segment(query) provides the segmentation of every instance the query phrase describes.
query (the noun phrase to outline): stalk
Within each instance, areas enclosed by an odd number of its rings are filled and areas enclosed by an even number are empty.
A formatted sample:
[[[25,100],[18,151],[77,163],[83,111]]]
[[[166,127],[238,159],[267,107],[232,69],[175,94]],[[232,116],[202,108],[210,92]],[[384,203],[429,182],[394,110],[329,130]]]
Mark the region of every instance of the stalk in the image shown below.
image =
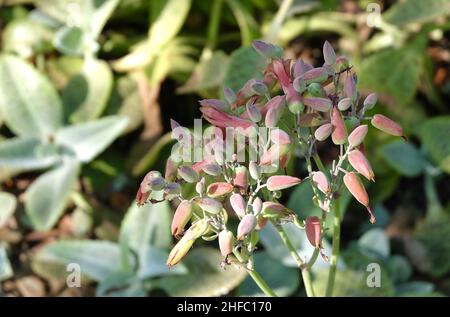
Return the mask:
[[[334,211],[333,228],[332,249],[331,262],[328,278],[325,296],[329,297],[332,296],[334,285],[336,274],[337,267],[337,263],[340,251],[340,229],[341,221],[339,201],[340,200],[336,200],[333,207]]]

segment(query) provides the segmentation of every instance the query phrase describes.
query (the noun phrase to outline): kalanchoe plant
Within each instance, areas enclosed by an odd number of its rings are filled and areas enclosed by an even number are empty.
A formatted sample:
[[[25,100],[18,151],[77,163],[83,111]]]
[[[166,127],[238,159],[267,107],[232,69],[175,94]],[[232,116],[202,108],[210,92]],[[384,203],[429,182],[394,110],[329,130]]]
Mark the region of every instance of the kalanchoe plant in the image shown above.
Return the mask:
[[[364,150],[364,139],[368,130],[368,121],[376,128],[394,136],[403,136],[402,128],[392,120],[382,115],[375,115],[372,119],[365,116],[366,110],[374,108],[378,97],[372,93],[362,102],[356,88],[356,76],[346,57],[336,55],[330,43],[326,42],[323,48],[325,64],[315,68],[301,60],[282,60],[279,47],[256,40],[253,44],[256,51],[264,56],[267,62],[260,79],[250,79],[239,91],[234,92],[228,88],[224,89],[224,100],[202,100],[200,109],[204,118],[218,130],[220,137],[209,140],[206,145],[213,146],[214,151],[197,162],[190,162],[179,159],[184,146],[177,146],[168,161],[164,179],[160,173],[152,171],[145,176],[137,194],[137,204],[158,201],[162,198],[178,204],[172,223],[172,233],[179,241],[171,252],[167,261],[168,266],[176,265],[189,251],[197,239],[202,238],[209,241],[218,238],[224,266],[232,264],[244,267],[262,290],[269,296],[276,295],[254,269],[253,256],[261,229],[270,221],[274,226],[300,268],[308,297],[315,295],[310,275],[310,271],[319,254],[327,261],[331,261],[329,277],[326,295],[332,295],[339,249],[340,222],[339,195],[343,185],[368,212],[371,224],[376,221],[369,204],[369,198],[360,176],[373,181],[375,176]],[[279,202],[282,191],[303,181],[308,181],[313,189],[313,201],[322,211],[322,217],[309,217],[304,220],[298,219],[297,215]],[[292,221],[300,230],[306,230],[306,236],[315,249],[309,259],[301,259],[281,224]],[[306,162],[308,173],[303,179],[285,174],[285,168],[296,147]],[[316,149],[318,143],[330,139],[338,149],[339,154],[329,168],[325,167]],[[322,245],[325,220],[332,209],[335,218],[333,232],[333,254],[325,255]],[[237,131],[244,141],[225,149],[224,144],[231,131]],[[238,230],[234,233],[227,225],[229,217],[239,218]],[[187,194],[180,188],[190,183],[195,185],[195,194]],[[191,143],[196,137],[187,128],[183,140]],[[256,132],[260,141],[252,143],[252,133]],[[245,148],[243,157],[238,155],[241,145]],[[259,150],[261,154],[256,159],[250,155]],[[181,128],[173,121],[171,126],[176,129]],[[231,154],[224,159],[224,152]]]

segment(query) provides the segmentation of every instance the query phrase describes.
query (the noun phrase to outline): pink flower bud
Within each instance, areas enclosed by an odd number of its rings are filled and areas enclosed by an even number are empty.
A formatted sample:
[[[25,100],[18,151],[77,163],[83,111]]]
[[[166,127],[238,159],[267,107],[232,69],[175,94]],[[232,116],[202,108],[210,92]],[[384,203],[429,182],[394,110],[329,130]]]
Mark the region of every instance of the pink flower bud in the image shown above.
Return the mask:
[[[211,163],[207,163],[202,166],[202,170],[207,174],[213,176],[217,176],[222,174],[222,170],[220,166],[216,163],[212,162]]]
[[[268,127],[275,127],[282,115],[285,107],[285,103],[283,98],[283,102],[281,102],[268,109],[266,114],[265,117],[265,126]]]
[[[290,147],[289,145],[285,144],[274,144],[263,154],[260,160],[260,166],[265,166],[278,163],[279,162],[281,163],[283,157],[288,154]]]
[[[150,194],[150,191],[146,192],[142,192],[141,188],[139,188],[136,195],[136,202],[139,207],[145,204],[146,203],[148,198]]]
[[[347,138],[347,132],[345,127],[345,123],[339,110],[335,107],[332,109],[331,122],[332,126],[333,125],[334,129],[332,133],[332,139],[333,143],[337,145],[344,144]]]
[[[327,69],[323,67],[318,67],[310,70],[305,73],[301,76],[307,85],[313,83],[321,83],[325,82],[328,78],[329,77],[329,73]]]
[[[273,143],[278,144],[290,144],[291,142],[290,135],[283,130],[278,128],[274,128],[276,129],[271,129],[270,134],[270,138]]]
[[[314,97],[310,97],[308,98],[304,98],[303,103],[314,110],[322,112],[328,112],[331,108],[332,104],[331,100],[327,98]]]
[[[244,199],[240,194],[235,193],[231,195],[229,199],[231,206],[237,215],[241,218],[245,216],[246,212],[246,203]]]
[[[356,83],[353,75],[348,75],[344,84],[344,93],[346,97],[352,99],[350,100],[354,100],[356,97]]]
[[[245,236],[252,232],[255,228],[257,224],[257,220],[255,216],[252,214],[248,214],[243,217],[238,226],[237,233],[237,238],[238,240],[242,240],[246,237]]]
[[[181,127],[181,126],[178,122],[173,119],[170,119],[170,121],[171,129],[174,130],[177,128]]]
[[[373,94],[369,94],[365,99],[363,104],[365,109],[372,109],[375,105],[377,102],[378,98],[376,93],[371,93]]]
[[[194,183],[198,182],[199,178],[199,175],[192,167],[185,165],[178,167],[178,175],[184,180],[189,183]]]
[[[225,182],[217,182],[211,184],[207,187],[207,191],[206,191],[208,196],[214,198],[226,195],[232,192],[234,188],[232,184]]]
[[[232,90],[228,87],[225,86],[223,90],[223,94],[226,101],[230,104],[232,104],[236,102],[236,95],[233,90]]]
[[[371,210],[369,204],[369,198],[367,193],[357,174],[352,172],[348,172],[350,173],[345,174],[343,178],[344,183],[347,188],[352,195],[356,198],[358,202],[365,206],[370,215],[370,222],[375,224],[376,219]]]
[[[267,86],[265,85],[263,81],[259,80],[254,80],[251,84],[251,88],[253,92],[253,94],[260,96],[263,96],[267,94],[268,90]]]
[[[235,175],[233,179],[233,183],[235,187],[239,189],[242,193],[246,192],[248,188],[248,171],[246,167],[244,166],[239,166],[235,168]]]
[[[200,100],[199,102],[202,107],[209,107],[214,108],[221,111],[227,111],[229,110],[229,106],[225,101],[217,99],[202,99],[204,100]]]
[[[371,166],[369,162],[366,158],[363,153],[356,149],[349,152],[348,157],[349,162],[354,169],[359,173],[369,180],[374,181],[374,173]]]
[[[211,107],[201,107],[200,110],[203,114],[204,118],[212,124],[220,128],[233,127],[235,128],[240,127],[245,129],[254,126],[254,123],[251,121],[237,117],[216,109]]]
[[[350,98],[344,98],[340,100],[338,104],[338,108],[340,111],[344,111],[348,109],[349,109],[352,104],[352,99]]]
[[[165,174],[164,178],[168,181],[171,182],[175,180],[177,172],[177,164],[170,158],[168,158],[166,164],[165,170]]]
[[[259,40],[254,40],[252,43],[253,48],[260,54],[266,58],[270,59],[273,58],[277,58],[281,57],[282,53],[282,49],[279,47],[275,45]]]
[[[348,138],[349,146],[352,147],[356,147],[360,145],[363,142],[366,135],[368,131],[368,126],[366,125],[361,125],[357,127],[350,133],[350,134]]]
[[[232,253],[233,252],[234,244],[234,237],[231,231],[224,229],[219,233],[218,238],[219,242],[219,246],[222,256],[226,256]]]
[[[308,71],[314,68],[313,67],[313,66],[304,62],[301,58],[297,60],[294,65],[293,76],[294,78],[298,78],[298,77],[303,75],[304,74]]]
[[[286,91],[291,85],[291,81],[286,71],[285,66],[280,60],[273,60],[272,63],[273,72],[276,77],[278,80],[284,92],[286,93]]]
[[[305,228],[306,234],[309,241],[315,248],[320,248],[321,244],[321,229],[320,220],[319,218],[315,216],[311,216],[306,219],[306,223]]]
[[[252,121],[256,123],[260,121],[261,121],[262,116],[261,113],[254,103],[247,103],[246,108],[246,109],[248,116]]]
[[[329,193],[330,191],[330,185],[327,177],[323,172],[319,171],[317,172],[313,172],[312,175],[312,181],[316,183],[319,190],[325,194]]]
[[[269,109],[274,108],[278,108],[285,104],[285,96],[283,95],[277,95],[279,96],[275,96],[268,101],[260,110],[261,114],[265,117]],[[242,115],[242,118],[246,118],[245,119],[249,118],[247,113],[245,111]]]
[[[266,183],[267,185],[267,189],[270,191],[276,191],[285,189],[296,185],[302,182],[300,178],[285,175],[277,176],[279,175],[275,176],[272,176],[268,178]]]
[[[252,204],[253,212],[254,214],[258,214],[260,213],[262,209],[263,203],[261,199],[262,198],[256,197],[253,202]]]
[[[371,124],[378,129],[386,133],[396,136],[400,136],[404,138],[403,130],[401,126],[397,123],[389,118],[385,116],[380,114],[375,114],[371,120]]]
[[[319,126],[322,122],[322,116],[318,113],[308,113],[301,116],[299,122],[300,127],[312,127]]]
[[[176,183],[170,183],[166,185],[164,189],[164,199],[171,200],[177,196],[181,194],[181,188],[180,184]]]
[[[326,123],[328,124],[324,124],[318,128],[316,130],[314,134],[315,138],[319,141],[323,141],[327,139],[331,134],[333,130],[333,125],[330,123]]]
[[[184,228],[191,218],[192,214],[192,204],[187,200],[183,200],[178,206],[176,210],[172,220],[171,229],[172,235],[176,236],[176,237],[180,236],[183,232]]]
[[[203,210],[212,214],[217,214],[222,208],[222,204],[216,200],[211,198],[205,197],[198,197],[194,199],[194,202]]]
[[[289,216],[289,215],[293,213],[283,205],[279,203],[270,201],[269,201],[262,203],[262,208],[261,212],[264,218],[280,218]]]
[[[296,91],[301,94],[306,91],[307,87],[306,82],[303,76],[301,76],[294,79],[293,86],[295,90]]]
[[[252,178],[252,179],[257,180],[261,177],[261,170],[257,163],[253,161],[252,160],[249,164],[249,173]]]
[[[330,65],[334,65],[336,62],[336,55],[334,50],[331,44],[327,41],[325,41],[323,48],[323,56],[326,64]]]
[[[144,193],[148,192],[152,190],[158,191],[163,189],[165,185],[165,181],[162,177],[160,172],[156,171],[150,171],[150,172],[146,174],[143,180],[140,185],[140,190]]]

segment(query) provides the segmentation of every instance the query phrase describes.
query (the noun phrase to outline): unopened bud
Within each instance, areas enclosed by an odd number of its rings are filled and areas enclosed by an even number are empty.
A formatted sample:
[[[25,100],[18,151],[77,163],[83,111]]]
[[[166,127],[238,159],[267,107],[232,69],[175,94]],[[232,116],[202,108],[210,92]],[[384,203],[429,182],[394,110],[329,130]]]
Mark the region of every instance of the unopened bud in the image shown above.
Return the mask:
[[[168,158],[166,163],[164,179],[165,177],[166,181],[171,182],[175,180],[176,179],[177,169],[177,164],[170,158]]]
[[[260,121],[261,121],[262,117],[260,110],[257,107],[253,102],[249,102],[246,106],[246,109],[249,119],[256,123]]]
[[[326,96],[326,92],[325,91],[319,83],[313,83],[309,85],[307,89],[311,96],[316,97],[324,97]]]
[[[309,98],[304,98],[303,103],[307,106],[315,110],[322,112],[328,112],[331,108],[332,104],[331,100],[327,98],[311,97]]]
[[[218,201],[214,199],[207,197],[198,197],[194,199],[194,202],[203,210],[212,214],[217,214],[222,208],[222,204]]]
[[[350,147],[356,147],[358,146],[363,142],[366,135],[368,131],[368,126],[366,125],[360,125],[353,130],[348,137],[348,142]]]
[[[404,138],[403,130],[401,126],[397,123],[389,118],[385,116],[380,114],[375,114],[371,120],[371,124],[378,129],[386,133],[396,136],[400,136]]]
[[[296,78],[295,79],[293,83],[293,87],[295,90],[296,91],[301,94],[306,91],[307,87],[305,79],[301,76]]]
[[[256,40],[252,42],[252,44],[253,48],[260,54],[266,58],[268,59],[277,58],[281,57],[282,53],[282,49],[278,46],[259,40]]]
[[[223,90],[223,94],[225,99],[230,105],[236,102],[236,95],[233,90],[232,90],[228,87],[225,86]]]
[[[176,237],[180,236],[183,232],[184,228],[191,218],[192,214],[192,204],[187,200],[183,200],[178,206],[176,210],[172,220],[171,229],[172,235],[176,236]]]
[[[248,214],[243,217],[238,226],[237,233],[237,238],[238,240],[242,240],[250,233],[254,230],[257,224],[257,220],[255,216],[252,214]]]
[[[217,182],[209,185],[206,192],[208,196],[214,198],[226,195],[232,192],[234,188],[232,184],[225,182]]]
[[[288,108],[291,113],[296,115],[301,113],[303,112],[305,107],[304,103],[300,102],[293,102],[288,104]]]
[[[181,188],[180,184],[176,183],[170,183],[166,185],[164,189],[164,199],[171,200],[181,194]]]
[[[338,103],[338,108],[340,111],[344,111],[348,109],[349,109],[352,104],[352,99],[350,98],[342,98]]]
[[[316,183],[319,190],[325,194],[328,194],[330,191],[330,185],[327,177],[323,172],[319,171],[317,172],[313,172],[312,175],[312,181]]]
[[[262,203],[262,210],[261,212],[264,218],[281,218],[289,216],[292,212],[283,205],[279,203],[270,201],[269,201]]]
[[[307,237],[309,241],[315,248],[319,248],[321,245],[321,229],[320,220],[319,218],[315,216],[311,216],[306,219],[305,229]]]
[[[256,197],[253,202],[252,204],[253,212],[255,215],[260,213],[262,209],[263,203],[261,199],[262,198]]]
[[[335,106],[332,110],[331,123],[333,126],[332,139],[333,143],[337,145],[344,144],[347,138],[347,132],[346,130],[344,121],[340,112]]]
[[[275,127],[280,119],[283,113],[285,105],[285,102],[281,102],[279,103],[274,105],[273,107],[269,108],[265,116],[265,126],[268,127]]]
[[[222,174],[222,170],[220,166],[216,163],[212,162],[211,163],[207,163],[202,166],[202,170],[207,174],[213,176],[217,176]]]
[[[312,83],[321,83],[325,82],[328,78],[329,74],[329,72],[326,68],[322,67],[318,67],[310,70],[303,74],[302,77],[306,84],[307,85],[311,84]]]
[[[371,93],[373,94],[369,94],[365,99],[363,103],[365,109],[371,109],[376,105],[378,98],[376,93]]]
[[[235,193],[231,195],[229,199],[231,206],[237,215],[241,218],[245,216],[246,212],[246,203],[244,199],[240,194]]]
[[[249,164],[249,173],[252,178],[252,179],[257,180],[261,177],[261,170],[259,166],[255,161],[251,161]]]
[[[357,174],[352,172],[348,172],[350,173],[345,174],[343,178],[344,183],[347,188],[351,194],[355,197],[358,202],[365,206],[370,216],[370,222],[374,224],[376,220],[371,210],[369,204],[369,198],[367,193]]]
[[[331,134],[333,130],[333,126],[331,123],[327,123],[317,128],[314,134],[315,138],[319,141],[323,141],[327,139]]]
[[[225,101],[217,99],[202,99],[204,100],[200,100],[199,102],[202,107],[209,107],[214,108],[221,111],[227,111],[229,110],[229,106]]]
[[[336,64],[338,71],[342,72],[343,71],[347,69],[350,65],[349,60],[344,56],[340,56],[336,58]]]
[[[276,191],[285,189],[296,185],[302,182],[300,178],[284,175],[275,175],[277,176],[272,176],[268,178],[266,183],[267,185],[267,189],[270,191]]]
[[[203,178],[198,182],[197,183],[195,187],[196,191],[199,195],[203,195],[205,188],[205,179]]]
[[[265,85],[263,81],[259,80],[255,80],[251,85],[251,89],[253,90],[254,94],[259,96],[263,96],[267,94],[268,90],[267,86]]]
[[[355,79],[353,75],[348,75],[344,84],[344,93],[346,97],[352,99],[350,100],[355,100],[356,96],[356,84]]]
[[[278,128],[274,128],[276,129],[271,129],[270,134],[270,138],[273,143],[278,144],[290,144],[291,142],[290,135],[283,130]]]
[[[354,169],[359,173],[369,180],[374,181],[374,173],[371,166],[369,162],[361,151],[360,151],[356,149],[349,152],[348,157],[349,162]]]
[[[313,66],[304,62],[303,59],[300,58],[295,62],[293,72],[293,77],[296,78],[300,77],[301,76],[313,68]],[[306,89],[306,84],[305,87]]]
[[[136,202],[139,207],[145,204],[146,203],[148,198],[150,194],[150,191],[146,192],[142,192],[141,188],[139,188],[136,195]]]
[[[334,50],[331,44],[327,41],[325,41],[323,48],[323,56],[326,64],[330,65],[334,65],[336,62],[336,55]]]
[[[243,192],[247,191],[248,187],[248,171],[246,167],[244,166],[239,166],[235,168],[235,175],[233,179],[233,183],[236,188],[237,188],[242,192]]]
[[[148,192],[152,190],[157,190],[152,188],[152,186],[156,188],[157,187],[159,187],[163,180],[164,184],[165,183],[163,179],[162,178],[161,173],[157,171],[149,171],[145,176],[140,185],[140,190],[144,193]]]
[[[178,168],[178,175],[184,180],[189,183],[194,183],[198,182],[199,178],[199,176],[197,172],[191,167],[186,165],[184,165]]]
[[[219,246],[222,256],[226,256],[232,253],[233,252],[234,244],[234,237],[231,231],[224,229],[219,233],[218,238],[219,242]]]

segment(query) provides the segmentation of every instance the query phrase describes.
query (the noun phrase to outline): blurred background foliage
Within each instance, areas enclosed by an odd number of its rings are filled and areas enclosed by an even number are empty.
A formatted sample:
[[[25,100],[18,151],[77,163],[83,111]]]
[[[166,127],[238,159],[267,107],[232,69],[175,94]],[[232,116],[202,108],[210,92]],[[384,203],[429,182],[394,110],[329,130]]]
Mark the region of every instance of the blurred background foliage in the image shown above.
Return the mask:
[[[341,206],[344,213],[342,235],[343,252],[336,283],[335,296],[448,296],[450,292],[450,110],[450,0],[361,1],[315,0],[0,0],[0,271],[1,295],[26,296],[145,296],[158,295],[181,296],[262,295],[243,270],[220,268],[220,253],[209,244],[192,250],[184,262],[168,271],[164,263],[173,242],[169,229],[173,208],[167,202],[136,208],[134,195],[141,178],[149,169],[163,169],[172,144],[169,119],[173,118],[185,126],[192,126],[194,118],[200,118],[197,99],[220,96],[224,85],[236,90],[257,72],[262,61],[250,46],[252,40],[262,38],[284,46],[286,58],[302,58],[315,65],[321,65],[321,46],[327,39],[340,54],[347,55],[358,74],[358,86],[364,93],[377,92],[380,100],[377,111],[385,113],[402,124],[408,137],[407,143],[379,133],[369,134],[365,148],[377,175],[376,183],[368,185],[378,222],[373,227],[366,222],[366,214],[343,193]],[[304,292],[297,269],[271,227],[267,226],[261,233],[261,244],[256,254],[256,268],[280,296],[303,296]],[[299,185],[283,197],[284,202],[302,217],[320,213],[311,201],[312,193],[309,186]],[[367,263],[378,262],[382,269],[381,289],[366,287]],[[66,265],[78,262],[83,274],[81,288],[68,288]],[[326,281],[326,263],[318,261],[314,273],[314,282],[319,294]],[[292,229],[296,246],[303,255],[312,252],[304,236]],[[292,174],[304,176],[306,171],[299,158],[288,167]],[[335,155],[326,143],[318,150],[329,164]],[[290,4],[284,21],[276,14],[285,8]],[[330,245],[325,241],[325,250],[329,253]]]

